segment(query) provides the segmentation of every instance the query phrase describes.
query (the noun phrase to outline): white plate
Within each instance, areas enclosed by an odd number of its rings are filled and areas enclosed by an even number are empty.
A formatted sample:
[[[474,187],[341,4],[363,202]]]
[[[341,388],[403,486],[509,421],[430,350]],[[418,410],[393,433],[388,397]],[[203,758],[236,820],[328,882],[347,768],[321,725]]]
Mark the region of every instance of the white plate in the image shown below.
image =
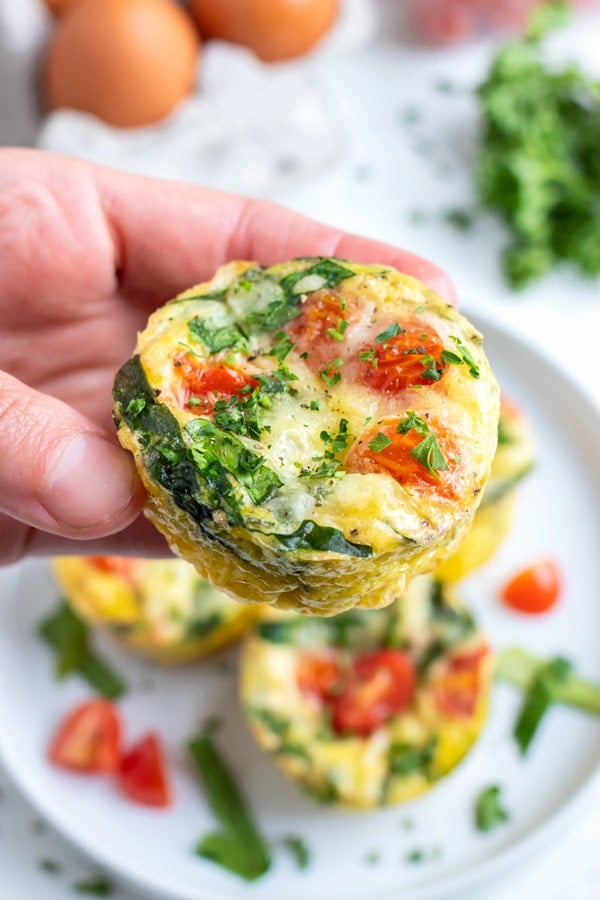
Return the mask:
[[[59,717],[90,692],[76,678],[60,685],[52,680],[52,658],[35,634],[35,626],[58,599],[45,563],[32,563],[0,573],[0,751],[9,773],[50,822],[106,868],[151,893],[180,900],[218,900],[254,897],[271,900],[401,897],[405,900],[446,897],[507,870],[562,829],[592,792],[600,760],[600,723],[569,709],[552,709],[526,760],[520,759],[510,735],[519,699],[510,687],[497,686],[490,721],[474,751],[455,772],[423,799],[404,806],[371,813],[349,813],[318,806],[301,794],[252,743],[237,705],[234,654],[176,671],[156,671],[103,641],[101,650],[125,676],[131,689],[121,705],[130,739],[152,728],[165,735],[177,799],[172,811],[147,811],[122,800],[109,781],[63,774],[47,764],[44,751]],[[515,642],[546,656],[560,651],[573,659],[581,673],[600,681],[600,573],[598,547],[600,525],[600,414],[591,401],[550,359],[499,325],[478,315],[472,318],[485,333],[488,352],[506,393],[530,414],[539,448],[539,465],[522,489],[517,522],[511,536],[490,566],[464,584],[465,593],[497,648]],[[286,834],[302,835],[313,853],[310,868],[299,871],[283,849],[276,849],[272,872],[251,886],[193,855],[194,843],[215,824],[186,760],[185,741],[211,713],[226,718],[218,739],[237,773],[265,834],[275,845]],[[556,556],[565,571],[566,591],[560,607],[545,617],[527,620],[500,607],[497,589],[516,568],[541,555]],[[501,783],[511,821],[487,836],[477,832],[472,823],[474,798],[483,787]],[[443,855],[419,864],[406,862],[411,850],[441,847]],[[366,861],[372,851],[381,855],[377,864]]]

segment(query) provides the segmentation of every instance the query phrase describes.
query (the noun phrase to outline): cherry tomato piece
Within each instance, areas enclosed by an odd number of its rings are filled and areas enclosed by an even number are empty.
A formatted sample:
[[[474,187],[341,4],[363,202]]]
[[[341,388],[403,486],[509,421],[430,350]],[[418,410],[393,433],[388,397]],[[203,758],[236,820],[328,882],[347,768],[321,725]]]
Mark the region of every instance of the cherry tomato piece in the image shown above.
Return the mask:
[[[89,557],[90,564],[99,571],[109,574],[121,575],[125,578],[131,578],[133,574],[135,566],[135,561],[129,558],[124,557],[106,556],[99,556],[95,557]]]
[[[167,777],[164,753],[161,740],[155,733],[149,733],[134,745],[122,758],[118,773],[118,781],[120,789],[125,796],[133,801],[142,805],[163,808],[169,807],[172,803],[171,790]]]
[[[179,354],[174,361],[175,367],[183,381],[185,390],[184,403],[198,414],[210,414],[213,410],[216,401],[227,399],[242,392],[249,387],[256,387],[259,382],[248,373],[227,365],[208,365],[185,354]]]
[[[485,645],[472,651],[465,651],[457,653],[449,657],[438,671],[433,681],[433,690],[436,703],[439,709],[444,715],[454,718],[471,718],[475,713],[481,692],[483,668],[489,655],[489,648]]]
[[[330,698],[341,681],[341,673],[338,663],[331,657],[322,655],[304,654],[300,660],[297,668],[296,675],[299,688],[305,695],[316,697],[322,700]]]
[[[364,473],[375,472],[386,472],[402,485],[423,489],[434,489],[439,496],[451,498],[455,496],[455,487],[452,476],[456,454],[448,438],[434,425],[430,425],[430,432],[434,434],[447,468],[428,468],[427,457],[422,458],[417,450],[417,458],[413,453],[426,436],[412,429],[405,433],[398,433],[397,428],[398,422],[394,421],[378,427],[366,435],[353,447],[344,463],[344,470]],[[380,450],[376,443],[380,433],[391,442]]]
[[[528,614],[539,614],[547,612],[555,606],[562,592],[562,575],[559,567],[553,559],[547,558],[540,560],[516,573],[507,583],[502,590],[502,600],[509,607],[520,612]]]
[[[417,322],[403,323],[400,333],[387,339],[377,341],[372,345],[362,347],[358,355],[363,362],[360,372],[360,379],[362,383],[379,391],[390,393],[397,393],[415,385],[430,385],[440,380],[446,368],[441,356],[444,347],[435,330],[428,326]]]
[[[332,709],[332,722],[334,730],[338,733],[349,733],[367,737],[386,722],[390,717],[407,709],[413,698],[416,681],[416,673],[410,657],[402,651],[390,649],[384,649],[366,655],[355,661],[353,670],[341,692],[333,698]]]
[[[115,772],[118,768],[121,755],[121,723],[117,709],[107,701],[99,699],[85,702],[74,709],[61,724],[51,743],[48,753],[49,760],[56,766],[77,771],[91,773],[104,773]]]
[[[286,326],[286,330],[291,339],[298,344],[298,352],[313,352],[316,344],[323,340],[333,348],[337,342],[335,336],[330,332],[337,332],[342,338],[346,315],[339,298],[333,294],[320,291],[309,296],[307,300],[301,305],[301,313]]]

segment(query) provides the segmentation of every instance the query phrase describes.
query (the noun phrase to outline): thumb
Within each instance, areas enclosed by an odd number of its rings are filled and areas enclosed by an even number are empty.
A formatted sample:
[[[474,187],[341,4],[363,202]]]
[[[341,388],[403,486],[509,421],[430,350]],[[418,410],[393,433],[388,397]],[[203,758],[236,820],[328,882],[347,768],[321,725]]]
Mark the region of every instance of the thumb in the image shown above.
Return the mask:
[[[0,372],[0,511],[26,524],[50,533],[73,538],[101,537],[120,530],[136,519],[143,503],[144,495],[132,460],[103,429],[61,401],[37,392],[5,373]]]

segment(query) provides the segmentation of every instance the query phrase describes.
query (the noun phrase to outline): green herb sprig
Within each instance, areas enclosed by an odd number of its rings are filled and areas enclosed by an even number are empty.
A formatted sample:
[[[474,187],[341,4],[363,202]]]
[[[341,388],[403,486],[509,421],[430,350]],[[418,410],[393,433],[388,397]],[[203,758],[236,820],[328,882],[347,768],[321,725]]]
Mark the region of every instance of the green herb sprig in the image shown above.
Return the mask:
[[[598,152],[600,129],[600,82],[587,77],[573,62],[561,68],[545,62],[540,41],[551,29],[565,24],[570,13],[566,2],[541,3],[534,11],[524,38],[504,46],[495,57],[487,77],[478,92],[482,120],[481,139],[476,162],[476,182],[480,203],[501,217],[507,227],[508,243],[503,256],[503,268],[506,279],[514,290],[521,290],[543,276],[560,263],[571,263],[586,277],[600,274],[600,160]]]
[[[93,650],[89,628],[64,600],[53,613],[40,623],[38,631],[42,639],[55,651],[56,657],[55,671],[57,679],[61,680],[71,674],[77,673],[98,693],[111,700],[119,699],[126,691],[126,684]]]
[[[309,848],[305,840],[297,835],[289,835],[283,838],[282,843],[285,848],[290,851],[298,868],[302,870],[307,869],[310,863],[311,856]]]
[[[213,318],[196,316],[188,324],[188,331],[191,341],[202,341],[212,355],[225,349],[240,348],[247,348],[248,340],[246,336],[236,324],[219,325]]]
[[[336,357],[328,363],[326,367],[319,371],[319,374],[327,386],[332,387],[338,384],[342,378],[341,370],[344,360],[340,357]]]
[[[196,848],[196,853],[203,858],[208,859],[248,881],[253,881],[264,875],[271,867],[271,854],[248,805],[228,765],[218,749],[210,734],[201,733],[190,741],[188,747],[190,756],[204,788],[208,802],[221,827],[220,830],[209,833],[202,838]]]
[[[410,455],[432,475],[438,479],[438,470],[448,470],[449,466],[436,437],[431,431],[426,421],[420,417],[413,411],[409,411],[405,417],[400,421],[396,429],[399,434],[406,434],[413,429],[418,434],[423,435],[423,439],[410,451]]]
[[[492,830],[502,823],[509,819],[509,815],[502,802],[501,795],[501,788],[497,785],[493,785],[482,790],[476,799],[474,815],[477,829],[483,832],[487,832]]]
[[[456,344],[456,351],[452,351],[445,349],[440,354],[442,359],[445,363],[459,365],[466,364],[469,372],[472,378],[477,379],[480,377],[480,369],[469,350],[459,337],[452,335],[449,338]]]
[[[555,657],[548,660],[540,660],[521,648],[512,647],[504,650],[497,658],[495,674],[498,679],[511,683],[524,691],[525,697],[513,730],[514,736],[523,755],[527,752],[544,717],[552,705],[558,703],[569,705],[600,717],[600,686],[576,675],[570,662],[562,657]]]

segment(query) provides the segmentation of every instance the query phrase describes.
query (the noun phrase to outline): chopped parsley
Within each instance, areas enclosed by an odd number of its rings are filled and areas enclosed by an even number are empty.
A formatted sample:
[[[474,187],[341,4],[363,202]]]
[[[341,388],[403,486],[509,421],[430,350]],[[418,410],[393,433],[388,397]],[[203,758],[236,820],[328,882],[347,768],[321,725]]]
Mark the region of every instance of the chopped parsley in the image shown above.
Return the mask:
[[[285,332],[280,331],[275,334],[275,343],[267,355],[277,357],[282,363],[296,345]]]
[[[261,707],[252,707],[248,712],[250,718],[259,722],[265,726],[270,732],[279,737],[285,736],[289,730],[290,726],[290,720],[283,716],[268,709]]]
[[[343,452],[354,438],[348,431],[348,420],[344,418],[339,420],[338,428],[338,432],[334,434],[324,430],[320,432],[320,438],[326,444],[325,458],[332,458],[338,453]]]
[[[272,331],[301,315],[300,305],[303,295],[334,286],[344,279],[354,276],[354,272],[332,259],[320,258],[305,268],[285,276],[278,282],[262,270],[247,270],[237,286],[242,290],[259,291],[259,302],[246,317],[247,324],[254,325],[265,331]]]
[[[146,405],[146,401],[142,398],[132,398],[129,402],[125,411],[128,414],[135,417],[140,415],[143,411]]]
[[[47,858],[43,858],[38,861],[38,867],[43,871],[49,874],[59,874],[62,870],[62,865],[54,859]]]
[[[472,212],[468,210],[457,208],[445,211],[444,217],[445,221],[459,231],[468,231],[473,228],[474,221]]]
[[[314,461],[319,463],[318,467],[311,469],[303,468],[300,473],[300,477],[326,478],[335,475],[340,468],[342,464],[335,456],[344,451],[353,440],[353,436],[348,431],[348,420],[341,418],[338,427],[338,432],[333,434],[325,430],[321,431],[320,436],[325,445],[325,449],[323,457],[313,457]]]
[[[401,742],[393,742],[390,747],[388,758],[390,771],[397,776],[405,777],[416,772],[426,773],[433,763],[437,741],[433,738],[422,746]]]
[[[319,400],[312,400],[310,403],[310,409],[314,411],[318,411],[320,409],[321,401]]]
[[[55,650],[56,658],[55,677],[60,680],[73,673],[79,674],[93,689],[106,698],[114,700],[119,698],[126,692],[126,686],[122,679],[110,669],[106,663],[94,652],[88,627],[64,600],[55,611],[39,625],[39,634],[46,643]]]
[[[318,466],[312,469],[302,468],[299,474],[299,477],[323,478],[330,478],[336,475],[341,466],[340,460],[332,459],[324,459],[319,462]]]
[[[456,345],[456,351],[452,351],[445,349],[440,354],[443,361],[449,364],[459,365],[466,364],[469,370],[469,374],[475,379],[480,378],[480,370],[468,349],[459,337],[451,335],[450,338]]]
[[[296,835],[288,835],[282,839],[283,846],[290,851],[298,868],[302,870],[308,868],[311,854],[306,841],[302,838]]]
[[[489,832],[502,823],[508,820],[509,816],[502,803],[500,795],[502,789],[497,785],[493,785],[485,789],[478,795],[475,806],[475,823],[478,831]]]
[[[597,212],[600,201],[600,171],[598,163],[598,139],[600,116],[600,82],[588,77],[573,61],[562,67],[545,61],[540,41],[552,28],[565,24],[569,15],[569,4],[564,2],[538,4],[533,11],[524,37],[501,48],[493,61],[488,75],[478,92],[483,125],[477,160],[476,181],[480,202],[499,215],[507,227],[508,243],[503,255],[503,268],[506,279],[514,290],[523,289],[563,262],[571,263],[585,276],[597,276],[600,272],[600,220]]]
[[[423,440],[411,450],[411,456],[433,476],[437,477],[437,470],[449,470],[447,462],[436,437],[431,431],[426,421],[417,415],[413,411],[409,411],[406,417],[400,421],[397,427],[397,432],[401,434],[407,434],[411,429],[423,436]]]
[[[319,803],[326,805],[333,803],[339,800],[339,791],[334,783],[327,779],[317,785],[313,784],[309,785],[304,785],[304,789],[306,793]]]
[[[330,328],[326,329],[326,334],[330,337],[337,342],[342,342],[344,338],[344,334],[348,326],[348,321],[343,319],[339,319],[336,328]]]
[[[408,863],[417,864],[440,859],[443,854],[442,848],[438,845],[436,845],[428,849],[416,848],[408,853],[405,858]]]
[[[73,884],[73,890],[80,894],[101,897],[111,897],[115,889],[113,884],[103,875],[96,875],[89,878],[81,880]]]
[[[401,333],[405,331],[398,323],[392,323],[382,332],[375,337],[375,341],[378,343],[382,343],[395,337]]]
[[[383,450],[388,447],[393,443],[391,439],[385,434],[379,431],[376,436],[367,444],[370,450],[375,453],[379,453]]]
[[[252,325],[255,325],[265,331],[271,331],[281,328],[281,326],[299,316],[301,312],[296,303],[290,303],[286,297],[280,297],[282,298],[271,301],[267,306],[265,310],[256,310],[251,312],[247,317],[247,322]]]
[[[375,348],[371,348],[366,350],[359,352],[359,359],[364,362],[371,362],[372,368],[378,368],[378,360],[376,354]]]
[[[308,268],[294,272],[284,277],[280,283],[286,293],[298,297],[303,294],[310,293],[326,288],[331,288],[335,286],[341,281],[354,276],[354,272],[334,259],[323,257]]]
[[[213,410],[214,425],[223,430],[234,434],[248,436],[254,439],[259,439],[264,428],[262,421],[264,410],[272,408],[272,395],[284,393],[293,394],[295,390],[290,383],[299,379],[280,361],[278,368],[270,374],[259,373],[252,377],[258,384],[254,388],[250,385],[226,400],[216,400]]]
[[[193,763],[203,785],[208,802],[220,825],[220,829],[207,834],[201,839],[196,848],[196,853],[203,858],[208,859],[248,881],[253,881],[265,874],[271,866],[270,851],[255,822],[250,809],[232,773],[209,733],[201,733],[190,741],[188,748]]]
[[[190,340],[203,342],[211,354],[230,348],[246,348],[248,344],[247,338],[236,324],[218,325],[213,318],[196,316],[188,324],[188,331]]]
[[[231,524],[242,524],[243,520],[239,509],[239,501],[235,487],[236,483],[241,485],[255,505],[263,504],[272,497],[277,489],[282,483],[277,474],[266,465],[262,456],[251,450],[231,434],[219,429],[216,425],[205,419],[197,418],[188,422],[184,430],[189,437],[191,442],[187,450],[187,456],[204,480],[207,488],[209,501],[214,508],[220,508],[225,511]]]
[[[319,371],[319,373],[322,379],[329,387],[333,387],[341,381],[341,372],[339,371],[343,365],[343,358],[337,357],[332,360],[325,368]]]
[[[420,360],[424,370],[421,377],[433,381],[439,381],[441,376],[443,373],[443,368],[438,366],[438,364],[433,355],[429,354],[421,356]]]
[[[411,456],[419,463],[428,470],[429,473],[437,477],[437,470],[448,470],[448,465],[445,457],[434,434],[430,433],[415,447],[411,451]]]

